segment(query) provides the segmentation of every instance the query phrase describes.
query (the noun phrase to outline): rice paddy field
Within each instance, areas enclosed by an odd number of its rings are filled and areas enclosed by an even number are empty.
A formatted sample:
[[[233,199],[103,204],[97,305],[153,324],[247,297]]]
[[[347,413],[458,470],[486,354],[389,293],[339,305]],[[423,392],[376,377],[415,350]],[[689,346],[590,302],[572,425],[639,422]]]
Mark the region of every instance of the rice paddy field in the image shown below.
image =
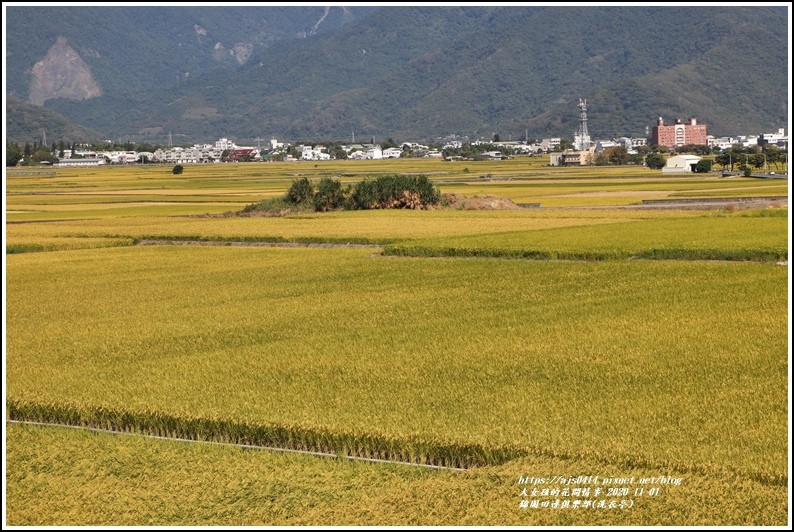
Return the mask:
[[[537,158],[495,162],[391,161],[187,166],[179,177],[165,167],[70,169],[39,175],[8,169],[6,179],[6,429],[5,525],[32,525],[315,525],[553,525],[699,525],[783,526],[790,524],[789,385],[789,293],[787,201],[751,209],[634,209],[642,198],[787,196],[788,181],[665,176],[642,168],[547,168]],[[499,196],[544,207],[501,211],[355,211],[267,217],[222,216],[262,199],[282,195],[296,177],[334,177],[350,183],[385,173],[427,174],[446,193]]]

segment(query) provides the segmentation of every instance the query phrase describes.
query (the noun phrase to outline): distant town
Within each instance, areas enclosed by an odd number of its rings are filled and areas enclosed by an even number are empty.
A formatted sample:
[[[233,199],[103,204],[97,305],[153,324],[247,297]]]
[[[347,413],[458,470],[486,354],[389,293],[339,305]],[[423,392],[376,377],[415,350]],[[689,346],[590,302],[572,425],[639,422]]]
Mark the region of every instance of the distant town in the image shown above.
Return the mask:
[[[351,143],[327,142],[286,144],[272,138],[265,146],[241,146],[227,138],[220,138],[212,144],[195,144],[191,146],[144,146],[136,151],[134,143],[126,143],[123,150],[113,149],[114,143],[108,140],[105,144],[112,149],[63,144],[48,146],[43,136],[41,146],[14,147],[19,157],[8,157],[7,164],[49,164],[59,167],[82,167],[109,164],[209,164],[243,162],[272,162],[323,161],[335,159],[360,160],[375,160],[411,157],[453,160],[500,160],[517,156],[549,156],[549,166],[573,166],[619,164],[635,164],[663,170],[667,173],[711,170],[712,160],[701,161],[703,155],[715,155],[712,161],[732,171],[735,165],[767,169],[767,165],[786,162],[788,138],[783,127],[774,133],[728,137],[715,137],[707,134],[707,125],[698,123],[694,116],[686,120],[679,118],[668,124],[660,116],[651,131],[646,126],[646,136],[642,138],[623,137],[591,141],[588,133],[586,100],[579,99],[579,126],[573,135],[573,142],[562,137],[502,141],[496,133],[492,139],[471,141],[449,140],[429,145],[409,141],[398,143],[391,139],[378,143]],[[735,160],[731,154],[745,154],[745,161]],[[695,153],[691,155],[670,156],[684,153]]]

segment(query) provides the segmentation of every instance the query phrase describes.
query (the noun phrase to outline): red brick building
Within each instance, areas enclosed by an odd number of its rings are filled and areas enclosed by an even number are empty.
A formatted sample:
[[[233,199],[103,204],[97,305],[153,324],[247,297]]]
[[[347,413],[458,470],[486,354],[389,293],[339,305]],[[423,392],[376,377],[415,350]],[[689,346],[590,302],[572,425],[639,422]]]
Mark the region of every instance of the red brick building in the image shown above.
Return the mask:
[[[685,145],[708,145],[706,124],[697,124],[697,118],[691,118],[689,123],[685,124],[680,118],[676,119],[675,124],[669,125],[665,125],[663,119],[660,117],[652,132],[652,144],[657,145],[666,146],[673,149]]]

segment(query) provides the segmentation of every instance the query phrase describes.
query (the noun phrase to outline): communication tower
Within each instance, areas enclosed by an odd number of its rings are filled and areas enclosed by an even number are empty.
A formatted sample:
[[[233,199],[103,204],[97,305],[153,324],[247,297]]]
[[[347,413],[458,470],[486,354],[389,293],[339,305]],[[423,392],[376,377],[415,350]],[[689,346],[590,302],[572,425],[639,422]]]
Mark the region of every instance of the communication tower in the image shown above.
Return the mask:
[[[579,126],[577,133],[574,136],[574,146],[576,150],[581,151],[587,150],[590,146],[590,138],[587,127],[587,114],[586,99],[581,99],[580,97],[578,106],[580,111]]]

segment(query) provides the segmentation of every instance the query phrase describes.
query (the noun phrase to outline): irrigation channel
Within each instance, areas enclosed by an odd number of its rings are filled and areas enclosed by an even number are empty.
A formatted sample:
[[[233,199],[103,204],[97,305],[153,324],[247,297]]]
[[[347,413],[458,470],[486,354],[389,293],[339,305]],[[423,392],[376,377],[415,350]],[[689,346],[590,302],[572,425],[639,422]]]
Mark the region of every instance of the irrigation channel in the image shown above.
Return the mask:
[[[274,447],[262,446],[205,440],[160,436],[133,432],[129,432],[84,426],[30,421],[8,419],[5,423],[24,425],[89,431],[89,432],[128,436],[135,436],[152,439],[188,443],[199,443],[237,448],[245,450],[253,450],[299,454],[325,458],[345,458],[349,460],[381,464],[387,464],[425,468],[429,469],[457,471],[465,472],[469,469],[426,464],[361,457],[339,454]]]

